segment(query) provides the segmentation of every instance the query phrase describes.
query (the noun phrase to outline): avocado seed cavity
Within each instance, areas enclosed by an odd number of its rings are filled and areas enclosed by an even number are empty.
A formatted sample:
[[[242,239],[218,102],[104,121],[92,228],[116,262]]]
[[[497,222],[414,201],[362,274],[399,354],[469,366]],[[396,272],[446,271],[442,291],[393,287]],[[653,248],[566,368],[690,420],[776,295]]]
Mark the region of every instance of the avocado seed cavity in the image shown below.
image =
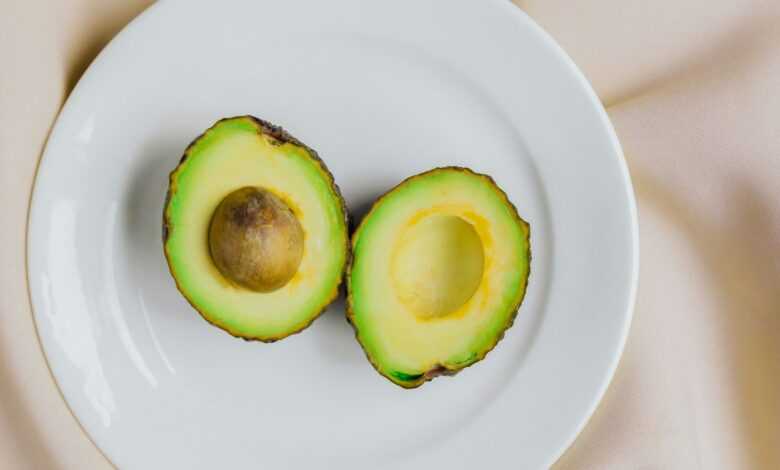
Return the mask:
[[[482,280],[484,268],[484,249],[480,238],[473,226],[462,218],[452,215],[431,215],[405,229],[401,236],[392,256],[391,276],[398,299],[418,317],[422,319],[431,319],[445,317],[456,311],[474,295]]]

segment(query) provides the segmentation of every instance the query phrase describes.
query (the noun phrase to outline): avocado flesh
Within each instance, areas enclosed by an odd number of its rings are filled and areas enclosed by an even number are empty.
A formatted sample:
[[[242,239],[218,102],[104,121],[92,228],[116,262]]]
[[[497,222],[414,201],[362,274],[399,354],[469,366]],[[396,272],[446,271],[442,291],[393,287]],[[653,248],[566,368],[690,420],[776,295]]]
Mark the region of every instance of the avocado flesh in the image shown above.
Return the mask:
[[[222,119],[194,141],[187,149],[180,163],[171,175],[163,223],[164,249],[169,268],[181,293],[205,320],[238,337],[269,342],[284,338],[305,328],[336,298],[348,257],[348,239],[346,213],[342,198],[331,174],[315,152],[279,128],[251,116]],[[217,208],[226,197],[237,190],[248,187],[270,192],[292,211],[303,234],[303,251],[294,274],[284,284],[264,293],[252,290],[222,274],[212,258],[209,241],[210,225]]]
[[[451,375],[485,357],[512,324],[525,293],[530,266],[529,226],[519,215],[505,194],[491,178],[464,168],[439,168],[409,178],[380,198],[363,220],[352,238],[353,257],[348,273],[348,317],[367,356],[378,372],[402,387],[414,388],[439,375]]]

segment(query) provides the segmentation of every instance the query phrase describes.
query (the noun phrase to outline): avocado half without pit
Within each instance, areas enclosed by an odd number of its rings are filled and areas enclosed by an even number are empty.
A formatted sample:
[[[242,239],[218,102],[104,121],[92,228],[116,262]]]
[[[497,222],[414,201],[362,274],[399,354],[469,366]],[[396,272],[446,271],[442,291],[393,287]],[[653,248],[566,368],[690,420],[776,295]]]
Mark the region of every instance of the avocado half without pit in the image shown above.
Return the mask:
[[[237,337],[268,342],[275,341],[304,329],[337,297],[348,257],[347,216],[343,200],[330,172],[315,152],[280,128],[250,115],[220,120],[192,143],[171,175],[163,222],[164,252],[171,272],[181,293],[204,319]]]
[[[348,272],[348,318],[368,358],[378,372],[400,386],[414,388],[439,375],[451,375],[484,358],[512,324],[525,294],[530,264],[529,226],[518,214],[512,203],[491,178],[464,168],[449,167],[435,169],[409,178],[377,200],[352,237],[352,260]]]

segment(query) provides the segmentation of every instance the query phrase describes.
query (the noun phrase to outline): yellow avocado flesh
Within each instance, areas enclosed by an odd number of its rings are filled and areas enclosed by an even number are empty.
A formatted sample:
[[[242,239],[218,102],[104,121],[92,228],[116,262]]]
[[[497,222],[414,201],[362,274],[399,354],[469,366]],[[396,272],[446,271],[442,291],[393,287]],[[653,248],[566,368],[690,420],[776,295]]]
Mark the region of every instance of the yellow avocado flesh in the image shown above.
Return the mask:
[[[416,387],[436,375],[453,373],[483,358],[495,345],[512,322],[524,295],[529,272],[529,226],[519,216],[505,195],[489,177],[461,168],[440,168],[408,179],[380,199],[365,218],[353,237],[353,261],[348,278],[349,288],[349,318],[356,330],[358,339],[377,370],[394,382],[405,387]]]
[[[236,336],[267,341],[280,339],[305,327],[336,297],[347,258],[347,227],[341,198],[330,174],[313,152],[299,143],[282,138],[281,131],[269,132],[269,125],[249,116],[221,120],[192,144],[178,167],[171,175],[168,201],[165,210],[165,252],[171,272],[181,292],[206,320]],[[242,287],[224,277],[216,267],[209,251],[209,228],[215,209],[228,194],[242,187],[259,187],[274,194],[291,209],[303,230],[304,249],[297,271],[285,285],[271,292],[255,292]]]

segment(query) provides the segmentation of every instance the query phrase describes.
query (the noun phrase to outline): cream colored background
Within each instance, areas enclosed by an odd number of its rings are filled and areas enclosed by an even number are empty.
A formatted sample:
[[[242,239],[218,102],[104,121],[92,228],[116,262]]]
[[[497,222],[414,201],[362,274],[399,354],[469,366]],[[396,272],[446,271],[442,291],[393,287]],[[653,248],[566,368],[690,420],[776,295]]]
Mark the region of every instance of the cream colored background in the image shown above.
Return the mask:
[[[625,149],[639,200],[642,269],[637,309],[625,355],[605,399],[581,436],[555,467],[559,469],[780,469],[780,2],[773,0],[519,0],[515,1],[552,34],[582,68],[606,104]],[[35,334],[25,284],[24,245],[27,208],[35,168],[49,130],[65,97],[98,50],[149,2],[145,0],[5,0],[0,7],[0,323],[0,469],[102,469],[111,467],[83,434],[65,406],[48,371]]]

